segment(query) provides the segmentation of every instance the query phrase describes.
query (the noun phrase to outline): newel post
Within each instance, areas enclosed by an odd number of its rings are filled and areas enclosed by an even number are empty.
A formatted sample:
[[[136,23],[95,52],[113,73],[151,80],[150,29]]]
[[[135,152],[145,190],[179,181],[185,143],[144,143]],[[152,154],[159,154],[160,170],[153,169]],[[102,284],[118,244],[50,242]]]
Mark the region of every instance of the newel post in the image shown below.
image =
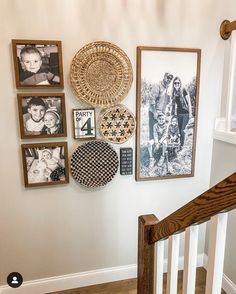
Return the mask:
[[[143,215],[139,216],[138,225],[138,277],[137,294],[154,294],[154,272],[155,250],[155,244],[149,244],[151,227],[158,223],[158,219],[153,215]]]

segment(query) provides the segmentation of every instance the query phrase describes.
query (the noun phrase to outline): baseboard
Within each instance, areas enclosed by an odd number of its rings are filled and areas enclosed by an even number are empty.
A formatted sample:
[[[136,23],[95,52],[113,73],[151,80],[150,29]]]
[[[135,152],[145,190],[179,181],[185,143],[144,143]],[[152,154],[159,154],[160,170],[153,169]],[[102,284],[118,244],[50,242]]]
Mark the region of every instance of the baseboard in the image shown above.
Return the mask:
[[[128,265],[126,266],[116,267],[112,268],[108,268],[72,274],[42,279],[29,281],[24,282],[19,288],[10,288],[8,285],[0,287],[0,294],[37,294],[43,294],[51,292],[59,291],[87,286],[104,283],[133,278],[137,276],[137,265]]]
[[[224,291],[228,294],[235,294],[236,292],[236,285],[224,274],[223,273],[222,287]]]
[[[14,289],[11,288],[7,285],[0,287],[0,294],[33,294],[42,294],[76,288],[88,286],[122,280],[133,278],[136,278],[137,274],[137,268],[136,264],[124,266],[109,268],[102,269],[72,274],[67,275],[59,276],[36,280],[28,281],[24,282],[20,288]],[[224,274],[222,283],[222,287],[227,294],[236,294],[236,285]],[[197,261],[197,267],[202,267],[207,268],[207,262],[208,258],[206,254],[198,254]],[[179,259],[179,270],[182,270],[184,266],[184,258],[181,256]],[[168,271],[167,270],[167,260],[164,261],[164,272]]]
[[[54,277],[37,280],[28,281],[24,282],[20,288],[16,289],[12,289],[7,285],[0,287],[0,294],[9,294],[13,293],[20,294],[41,294],[58,291],[88,286],[97,284],[106,283],[114,281],[123,280],[137,277],[137,265],[132,265],[103,269],[91,271],[72,274]],[[197,266],[203,266],[204,254],[199,254],[197,261]],[[179,269],[182,270],[184,265],[184,261],[183,257],[179,257]],[[164,272],[168,271],[167,270],[167,262],[165,259],[164,264]]]

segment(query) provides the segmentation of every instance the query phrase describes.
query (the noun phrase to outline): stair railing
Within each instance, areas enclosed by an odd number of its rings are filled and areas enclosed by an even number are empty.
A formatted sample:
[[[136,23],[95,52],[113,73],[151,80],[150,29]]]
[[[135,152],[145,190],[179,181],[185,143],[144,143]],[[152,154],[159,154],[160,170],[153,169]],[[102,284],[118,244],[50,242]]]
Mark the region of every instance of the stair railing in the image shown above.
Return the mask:
[[[207,271],[206,290],[205,294],[216,294],[221,293],[222,280],[223,274],[223,265],[225,246],[227,219],[227,212],[236,207],[236,172],[182,207],[164,219],[160,221],[153,215],[144,215],[139,217],[138,256],[138,294],[163,294],[164,252],[164,240],[168,239],[167,287],[166,294],[172,294],[177,293],[177,284],[179,253],[179,233],[185,231],[184,265],[183,293],[190,294],[195,293],[195,286],[197,259],[198,225],[209,220],[210,220],[210,230],[208,260]]]

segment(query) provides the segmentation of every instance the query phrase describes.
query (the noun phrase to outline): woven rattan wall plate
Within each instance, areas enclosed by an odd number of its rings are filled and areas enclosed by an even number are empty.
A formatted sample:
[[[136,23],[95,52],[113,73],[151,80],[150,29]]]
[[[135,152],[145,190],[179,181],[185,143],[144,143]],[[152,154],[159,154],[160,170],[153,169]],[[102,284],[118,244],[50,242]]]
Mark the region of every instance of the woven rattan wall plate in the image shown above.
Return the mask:
[[[92,141],[79,146],[75,151],[72,156],[71,161],[71,169],[72,175],[76,181],[83,185],[87,187],[97,187],[106,185],[115,175],[117,173],[119,160],[116,151],[107,143],[101,140],[95,140],[97,141]]]
[[[123,143],[129,139],[134,133],[135,132],[136,124],[134,116],[127,108],[122,105],[118,106],[116,106],[110,109],[103,112],[99,121],[99,130],[104,139],[112,143],[116,143],[118,144]]]
[[[85,102],[95,107],[105,108],[117,105],[126,97],[131,86],[133,78],[132,66],[128,57],[124,51],[112,43],[99,41],[101,42],[96,42],[90,43],[80,49],[73,58],[70,77],[72,86],[74,89],[78,97]]]

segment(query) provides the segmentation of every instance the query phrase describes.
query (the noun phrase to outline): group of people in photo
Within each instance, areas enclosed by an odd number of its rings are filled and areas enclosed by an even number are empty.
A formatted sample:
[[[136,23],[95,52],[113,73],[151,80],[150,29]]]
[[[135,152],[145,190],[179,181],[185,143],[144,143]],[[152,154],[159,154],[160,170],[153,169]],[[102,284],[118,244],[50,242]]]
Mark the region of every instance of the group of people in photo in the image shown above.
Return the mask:
[[[159,166],[163,165],[164,161],[168,162],[174,159],[182,149],[185,143],[186,126],[191,123],[192,127],[194,123],[192,105],[189,93],[182,84],[181,78],[170,73],[165,73],[163,79],[157,84],[155,86],[149,98],[148,121],[149,119],[149,138],[148,142],[149,162],[149,168],[151,169],[155,166],[159,165]]]

